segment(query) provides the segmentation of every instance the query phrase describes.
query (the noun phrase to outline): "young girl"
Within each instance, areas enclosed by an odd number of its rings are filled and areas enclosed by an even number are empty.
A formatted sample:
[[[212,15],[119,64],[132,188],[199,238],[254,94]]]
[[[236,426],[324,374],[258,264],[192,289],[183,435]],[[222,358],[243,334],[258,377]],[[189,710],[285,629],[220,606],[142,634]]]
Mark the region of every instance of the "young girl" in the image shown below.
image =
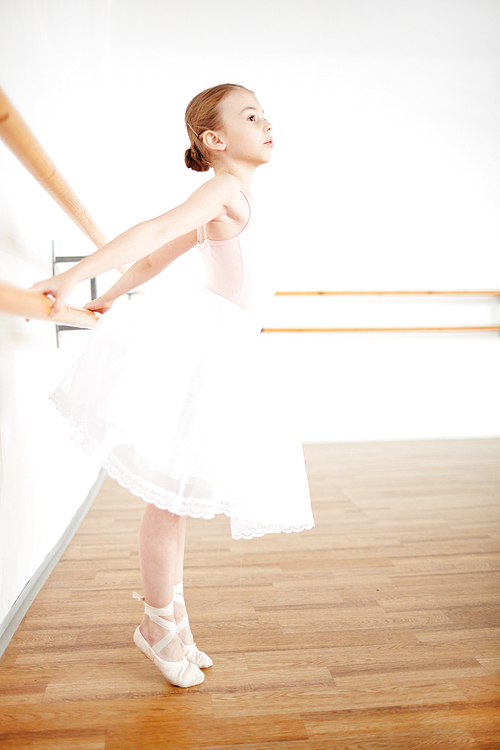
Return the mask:
[[[232,537],[236,539],[309,529],[314,526],[301,445],[291,434],[286,409],[277,406],[277,389],[272,390],[269,366],[259,361],[258,335],[263,323],[263,314],[275,291],[271,277],[271,249],[259,235],[256,212],[249,185],[255,168],[270,160],[273,144],[270,126],[254,93],[241,86],[224,84],[199,93],[186,108],[186,125],[191,144],[185,154],[186,166],[199,172],[214,169],[214,177],[195,191],[184,203],[156,218],[136,225],[64,273],[34,285],[33,290],[54,296],[53,311],[58,311],[76,283],[133,261],[137,261],[108,292],[85,306],[102,314],[83,355],[51,398],[69,421],[72,436],[86,453],[98,456],[106,472],[147,502],[139,533],[139,548],[144,597],[145,614],[133,640],[172,684],[184,687],[199,684],[212,661],[193,641],[184,603],[182,585],[186,516],[210,519],[223,512],[231,518]],[[179,301],[147,298],[110,310],[113,300],[156,275],[196,244],[206,265],[206,286],[190,298]]]

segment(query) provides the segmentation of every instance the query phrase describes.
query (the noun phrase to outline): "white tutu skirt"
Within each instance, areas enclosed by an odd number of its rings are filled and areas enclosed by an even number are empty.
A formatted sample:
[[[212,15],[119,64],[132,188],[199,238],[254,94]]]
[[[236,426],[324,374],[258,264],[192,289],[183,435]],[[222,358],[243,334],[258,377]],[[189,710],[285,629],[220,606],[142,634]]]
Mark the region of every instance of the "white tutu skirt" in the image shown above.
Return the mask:
[[[176,514],[209,519],[220,513],[230,516],[233,539],[246,538],[272,533],[299,531],[314,527],[302,448],[291,427],[287,411],[279,400],[279,386],[259,347],[259,325],[248,313],[224,298],[204,289],[180,303],[136,298],[111,310],[100,319],[83,354],[51,398],[70,423],[71,435],[86,454],[97,456],[108,474],[147,502]]]

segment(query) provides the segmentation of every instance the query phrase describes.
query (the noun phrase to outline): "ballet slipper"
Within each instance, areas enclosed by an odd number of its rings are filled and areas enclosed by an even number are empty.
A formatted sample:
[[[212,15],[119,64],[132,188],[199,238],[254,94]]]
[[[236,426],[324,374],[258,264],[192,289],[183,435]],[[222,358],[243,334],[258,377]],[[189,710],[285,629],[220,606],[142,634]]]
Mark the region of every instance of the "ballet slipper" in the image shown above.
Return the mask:
[[[189,623],[187,612],[186,614],[176,626],[179,637],[183,650],[185,658],[191,663],[202,669],[203,669],[213,666],[213,661],[205,652],[201,651],[197,648],[196,643],[190,644],[184,644],[180,637],[180,633]],[[181,582],[174,586],[174,602],[185,604],[183,593],[183,583]]]
[[[146,615],[154,622],[168,631],[167,635],[152,647],[146,640],[140,631],[139,626],[134,632],[134,642],[144,655],[152,661],[167,681],[176,686],[185,688],[199,684],[203,682],[205,675],[195,664],[190,662],[185,656],[179,661],[171,662],[162,658],[158,653],[178,634],[175,623],[162,618],[173,615],[174,611],[173,602],[165,607],[161,608],[156,608],[147,604],[142,596],[133,591],[133,598],[143,601]]]

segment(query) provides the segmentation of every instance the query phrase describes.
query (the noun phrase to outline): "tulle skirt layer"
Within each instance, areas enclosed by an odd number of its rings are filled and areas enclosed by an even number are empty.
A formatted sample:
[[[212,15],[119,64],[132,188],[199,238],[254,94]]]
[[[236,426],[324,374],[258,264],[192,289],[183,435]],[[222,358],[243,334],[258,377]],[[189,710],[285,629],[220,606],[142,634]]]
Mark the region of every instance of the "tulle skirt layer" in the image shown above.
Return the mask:
[[[301,444],[295,436],[286,408],[280,402],[279,384],[274,372],[264,360],[259,342],[259,325],[247,312],[205,288],[184,302],[168,303],[137,298],[103,315],[92,335],[84,353],[51,398],[70,423],[71,436],[87,454],[97,456],[107,473],[144,500],[176,514],[209,519],[222,512],[231,518],[232,538],[249,538],[270,533],[300,531],[314,526]]]

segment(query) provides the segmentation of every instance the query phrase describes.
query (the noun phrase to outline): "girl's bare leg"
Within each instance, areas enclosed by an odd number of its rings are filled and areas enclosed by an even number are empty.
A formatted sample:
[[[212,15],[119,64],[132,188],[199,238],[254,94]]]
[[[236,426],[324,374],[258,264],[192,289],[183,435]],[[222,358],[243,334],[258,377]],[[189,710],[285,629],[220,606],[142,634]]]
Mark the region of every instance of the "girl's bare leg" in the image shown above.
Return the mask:
[[[177,553],[175,565],[175,586],[183,581],[183,573],[184,555],[186,532],[186,527],[187,517],[185,516],[181,518],[181,527],[183,528],[183,532],[179,537],[179,542],[177,548]],[[175,621],[178,623],[182,620],[186,613],[186,608],[184,603],[174,602]],[[179,635],[183,643],[187,645],[194,643],[194,641],[189,624],[185,627]]]
[[[146,603],[158,609],[172,603],[174,583],[178,583],[179,560],[183,558],[186,519],[175,515],[165,510],[161,510],[147,503],[139,530],[139,554],[144,593]],[[142,635],[151,646],[164,638],[166,630],[150,620],[148,616],[144,615],[140,628]],[[168,661],[180,661],[183,657],[183,651],[179,640],[176,636],[160,653],[161,657]],[[164,619],[174,621],[173,615]]]

